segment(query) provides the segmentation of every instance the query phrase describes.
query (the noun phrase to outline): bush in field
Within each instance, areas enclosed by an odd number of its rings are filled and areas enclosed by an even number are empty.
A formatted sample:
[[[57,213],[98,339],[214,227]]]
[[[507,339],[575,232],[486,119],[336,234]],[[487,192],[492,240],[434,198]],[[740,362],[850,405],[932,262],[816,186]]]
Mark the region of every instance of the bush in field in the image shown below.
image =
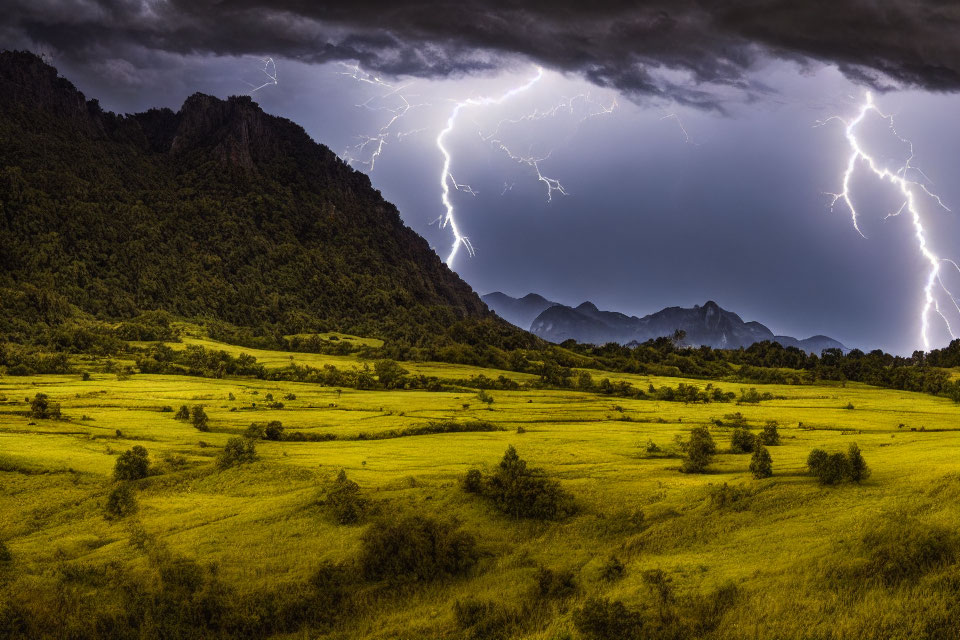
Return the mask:
[[[616,556],[610,556],[610,557],[601,569],[600,574],[601,579],[608,582],[613,582],[622,579],[626,574],[626,568],[623,562]]]
[[[641,612],[626,607],[622,601],[603,598],[589,598],[581,608],[574,610],[573,615],[574,625],[579,633],[587,640],[633,640],[643,637],[644,620]]]
[[[47,394],[41,393],[37,393],[30,403],[31,407],[30,416],[34,418],[43,419],[58,419],[62,416],[59,403],[50,402]]]
[[[545,477],[541,470],[528,468],[526,461],[520,458],[515,448],[511,444],[493,475],[487,478],[473,474],[464,479],[464,487],[468,490],[477,490],[492,501],[499,510],[516,518],[528,518],[546,520],[556,520],[566,517],[574,512],[575,507],[572,495],[564,491],[557,482]]]
[[[860,482],[870,476],[870,471],[856,443],[851,443],[847,455],[840,452],[829,454],[821,449],[815,449],[809,454],[807,462],[809,471],[824,485],[832,485],[847,481]]]
[[[457,627],[465,633],[465,637],[471,640],[505,640],[516,636],[515,629],[522,625],[523,614],[519,611],[509,608],[502,603],[491,600],[483,601],[470,598],[464,601],[456,601],[454,605],[454,617]]]
[[[859,448],[856,443],[851,443],[848,450],[847,456],[849,468],[849,477],[851,481],[858,483],[869,477],[871,472],[865,461]]]
[[[245,438],[237,437],[232,437],[227,442],[217,460],[217,464],[222,469],[241,464],[252,462],[257,459],[254,441]]]
[[[183,421],[186,421],[190,419],[190,410],[187,405],[181,405],[175,416],[175,419]]]
[[[367,510],[367,501],[362,497],[360,488],[358,484],[348,479],[344,470],[341,470],[334,482],[333,486],[328,492],[325,499],[325,504],[337,523],[342,525],[355,524],[362,520]]]
[[[690,438],[686,444],[686,454],[681,467],[681,471],[688,473],[703,473],[712,460],[713,456],[716,452],[716,446],[708,430],[704,427],[696,427],[691,430]]]
[[[268,423],[265,428],[264,432],[264,436],[267,440],[276,441],[283,440],[284,434],[284,428],[281,422],[276,420]]]
[[[122,518],[135,513],[138,509],[137,501],[129,484],[124,483],[118,485],[109,493],[105,508],[109,516],[116,518]]]
[[[0,542],[0,567],[10,564],[12,561],[12,555],[7,546],[1,539]]]
[[[774,421],[768,421],[763,428],[761,433],[757,436],[757,442],[764,446],[776,446],[780,445],[780,436],[778,430],[778,424]]]
[[[192,424],[197,430],[205,432],[209,431],[209,419],[202,405],[195,405],[191,411],[191,420]]]
[[[408,516],[400,519],[382,520],[372,525],[362,536],[359,563],[364,576],[369,580],[386,580],[400,582],[427,582],[446,577],[464,574],[474,566],[479,556],[476,540],[472,535],[459,530],[452,524],[424,516]]]
[[[149,469],[149,462],[148,451],[143,446],[137,445],[131,449],[119,455],[115,463],[114,474],[115,478],[119,481],[136,480],[144,478],[148,475]]]
[[[540,599],[561,599],[569,597],[575,594],[578,588],[576,577],[573,571],[567,570],[553,570],[543,567],[538,570],[536,577],[535,596]]]
[[[754,450],[756,442],[755,436],[749,431],[743,428],[737,428],[733,430],[731,437],[731,451],[735,453],[749,453]]]
[[[484,492],[485,480],[480,470],[476,469],[470,469],[465,475],[462,481],[462,487],[464,491],[468,493],[481,494]]]
[[[758,444],[755,449],[750,462],[749,469],[755,478],[759,479],[771,477],[773,475],[772,468],[772,459],[766,447]]]

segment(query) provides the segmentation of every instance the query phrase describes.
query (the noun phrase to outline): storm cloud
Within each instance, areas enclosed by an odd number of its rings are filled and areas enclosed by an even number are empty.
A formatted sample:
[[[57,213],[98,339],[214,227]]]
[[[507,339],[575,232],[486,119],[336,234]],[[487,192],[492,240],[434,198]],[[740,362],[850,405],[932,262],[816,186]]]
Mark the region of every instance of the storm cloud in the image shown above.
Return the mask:
[[[349,59],[376,73],[434,78],[456,76],[506,67],[521,61],[532,61],[559,71],[581,75],[596,85],[613,88],[633,97],[664,97],[683,104],[712,107],[728,92],[748,99],[767,91],[750,73],[771,58],[834,64],[851,79],[879,88],[916,87],[939,91],[957,91],[960,85],[960,6],[951,0],[658,0],[643,2],[559,0],[529,3],[467,0],[406,2],[367,0],[335,3],[304,0],[155,0],[11,0],[0,18],[0,45],[48,50],[79,65],[120,59],[142,67],[162,65],[163,55],[267,55],[317,63]]]

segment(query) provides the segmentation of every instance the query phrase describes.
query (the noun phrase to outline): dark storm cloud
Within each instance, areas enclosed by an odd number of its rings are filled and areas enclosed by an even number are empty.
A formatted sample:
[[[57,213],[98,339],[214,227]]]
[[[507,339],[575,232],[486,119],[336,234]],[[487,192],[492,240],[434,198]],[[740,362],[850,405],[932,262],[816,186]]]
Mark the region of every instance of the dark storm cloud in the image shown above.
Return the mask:
[[[882,88],[899,84],[948,91],[960,90],[960,5],[953,0],[661,0],[644,2],[557,0],[532,3],[465,0],[418,2],[359,0],[334,3],[303,0],[72,0],[11,0],[0,18],[0,34],[10,46],[48,47],[77,63],[116,58],[145,61],[155,54],[261,54],[318,62],[356,59],[363,67],[385,73],[433,77],[457,75],[504,66],[519,56],[562,71],[580,74],[598,85],[616,88],[634,96],[665,96],[682,103],[712,106],[717,94],[730,90],[749,97],[765,90],[751,81],[749,72],[769,56],[834,63],[852,79]]]

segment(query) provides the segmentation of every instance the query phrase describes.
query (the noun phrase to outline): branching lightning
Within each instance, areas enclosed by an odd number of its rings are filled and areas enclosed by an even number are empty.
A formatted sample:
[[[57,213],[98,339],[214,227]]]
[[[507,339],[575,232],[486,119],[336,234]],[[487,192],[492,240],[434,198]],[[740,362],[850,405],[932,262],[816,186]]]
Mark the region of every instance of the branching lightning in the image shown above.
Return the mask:
[[[956,310],[960,313],[957,299],[945,285],[942,278],[941,267],[945,262],[960,271],[960,265],[950,259],[939,257],[929,246],[917,199],[923,194],[945,210],[950,211],[940,198],[928,188],[929,178],[918,168],[912,164],[915,156],[913,144],[898,133],[895,127],[893,116],[882,112],[874,103],[872,95],[868,91],[856,117],[848,121],[838,116],[834,116],[816,124],[820,126],[834,120],[845,124],[845,136],[851,151],[842,179],[842,190],[838,193],[827,193],[831,198],[831,211],[840,200],[849,210],[853,227],[862,237],[867,238],[859,226],[859,213],[853,202],[851,194],[851,181],[858,166],[866,166],[874,176],[895,186],[904,198],[898,210],[887,215],[884,220],[907,212],[911,220],[918,249],[930,266],[924,288],[924,301],[920,312],[921,326],[921,339],[925,350],[930,351],[929,320],[931,312],[935,312],[943,321],[952,338],[957,337],[947,316],[941,309],[937,296],[941,292],[947,296]],[[858,128],[867,116],[872,113],[885,120],[892,134],[908,147],[908,157],[902,166],[895,171],[884,168],[876,158],[864,150],[857,136]]]
[[[252,88],[248,92],[248,96],[268,86],[274,85],[274,86],[278,84],[278,77],[276,65],[273,59],[269,57],[267,58],[261,59],[263,66],[261,70],[266,79],[259,86],[249,82],[245,82]]]

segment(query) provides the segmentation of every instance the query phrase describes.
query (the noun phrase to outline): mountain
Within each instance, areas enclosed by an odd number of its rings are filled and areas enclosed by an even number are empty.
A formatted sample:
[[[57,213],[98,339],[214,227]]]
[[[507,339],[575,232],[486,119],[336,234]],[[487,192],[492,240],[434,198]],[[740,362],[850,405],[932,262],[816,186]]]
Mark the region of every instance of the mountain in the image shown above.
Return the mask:
[[[292,121],[266,114],[248,97],[217,98],[199,93],[188,98],[179,110],[157,109],[129,116],[105,112],[35,54],[9,51],[0,54],[0,340],[24,340],[41,328],[81,319],[120,320],[158,309],[185,318],[246,328],[258,336],[328,330],[391,338],[411,344],[474,342],[529,344],[537,340],[496,317],[469,286],[451,271],[371,185],[367,176],[351,168]]]
[[[712,300],[703,305],[690,308],[670,307],[641,318],[610,311],[601,311],[592,303],[586,302],[576,307],[557,305],[547,308],[532,322],[530,329],[534,334],[551,342],[558,343],[571,339],[581,342],[600,344],[615,342],[623,344],[638,343],[664,336],[672,336],[677,329],[686,332],[684,343],[692,345],[707,345],[715,348],[730,349],[745,348],[756,342],[775,341],[785,346],[792,346],[817,354],[827,348],[847,349],[840,343],[825,336],[816,336],[802,340],[786,336],[777,336],[765,326],[757,322],[744,322],[737,314],[723,309]]]
[[[494,292],[481,296],[482,300],[495,312],[502,318],[514,325],[528,331],[533,320],[548,308],[558,304],[548,300],[538,294],[530,293],[521,298],[514,298],[501,292]]]

